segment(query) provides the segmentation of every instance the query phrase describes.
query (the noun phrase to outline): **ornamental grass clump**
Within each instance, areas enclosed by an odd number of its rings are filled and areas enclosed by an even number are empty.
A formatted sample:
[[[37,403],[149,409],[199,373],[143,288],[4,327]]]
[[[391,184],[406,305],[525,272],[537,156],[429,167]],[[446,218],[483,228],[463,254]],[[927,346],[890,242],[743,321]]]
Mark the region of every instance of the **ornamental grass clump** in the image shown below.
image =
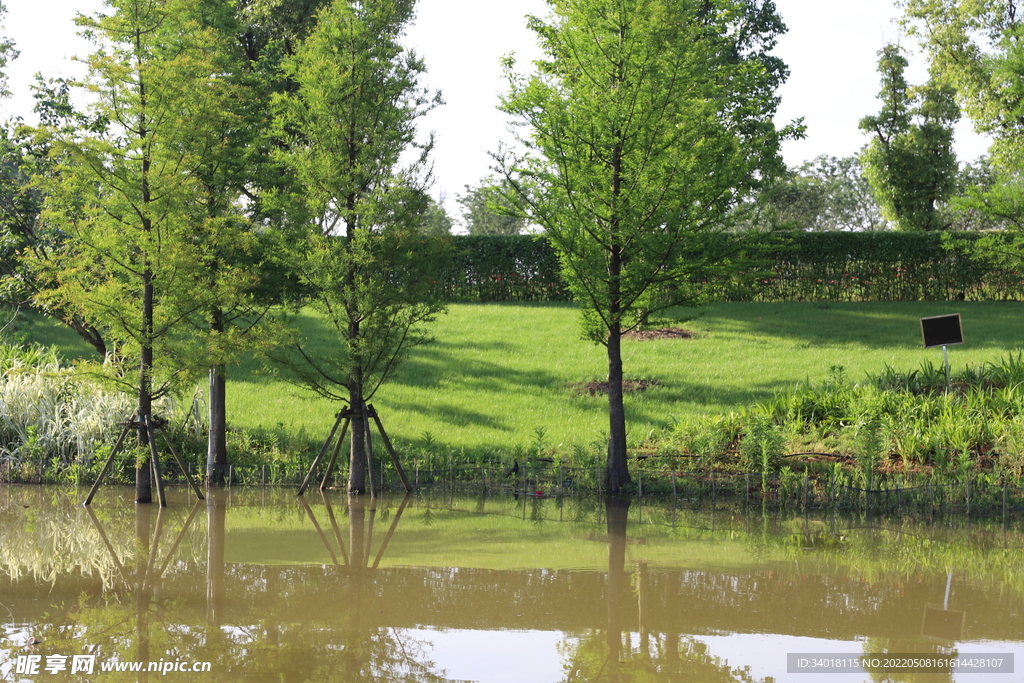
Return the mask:
[[[0,424],[0,459],[15,462],[43,459],[63,465],[71,464],[76,458],[91,455],[99,445],[116,437],[118,426],[132,412],[132,402],[126,395],[106,391],[75,375],[72,369],[62,367],[55,353],[38,347],[20,348],[0,345]]]

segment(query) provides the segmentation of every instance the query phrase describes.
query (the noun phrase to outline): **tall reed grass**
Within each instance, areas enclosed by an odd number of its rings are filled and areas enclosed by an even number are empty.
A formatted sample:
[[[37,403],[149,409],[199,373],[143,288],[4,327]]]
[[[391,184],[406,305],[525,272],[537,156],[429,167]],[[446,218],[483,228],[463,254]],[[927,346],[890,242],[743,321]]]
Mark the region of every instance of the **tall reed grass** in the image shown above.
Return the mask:
[[[132,413],[134,405],[131,396],[108,391],[76,374],[73,369],[62,366],[55,352],[39,346],[21,347],[0,345],[0,462],[10,467],[24,462],[44,460],[53,465],[68,466],[91,456],[103,444],[114,440],[120,428],[118,424]]]

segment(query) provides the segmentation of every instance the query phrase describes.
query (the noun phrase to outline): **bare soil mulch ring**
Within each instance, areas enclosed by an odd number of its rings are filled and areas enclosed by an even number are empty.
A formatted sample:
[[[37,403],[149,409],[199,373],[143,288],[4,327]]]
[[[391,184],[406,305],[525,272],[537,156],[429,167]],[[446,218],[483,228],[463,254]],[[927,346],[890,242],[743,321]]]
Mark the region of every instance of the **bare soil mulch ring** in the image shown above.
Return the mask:
[[[609,383],[606,381],[595,380],[587,382],[575,382],[568,385],[571,388],[579,395],[586,394],[593,396],[600,394],[607,394],[609,389]],[[651,379],[623,379],[623,393],[632,393],[645,391],[649,387],[661,384],[657,380]]]
[[[635,339],[640,341],[661,339],[686,339],[695,338],[695,334],[682,328],[674,327],[649,330],[632,330],[624,333],[623,337],[629,339]]]

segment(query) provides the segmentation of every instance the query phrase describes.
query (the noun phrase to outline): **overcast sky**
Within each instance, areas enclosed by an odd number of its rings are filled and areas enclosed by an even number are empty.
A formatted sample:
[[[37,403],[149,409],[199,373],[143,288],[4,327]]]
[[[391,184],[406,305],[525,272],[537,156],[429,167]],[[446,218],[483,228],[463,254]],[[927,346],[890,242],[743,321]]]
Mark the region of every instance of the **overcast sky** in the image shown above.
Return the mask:
[[[544,0],[419,0],[417,23],[408,31],[407,42],[423,56],[427,65],[426,85],[441,90],[446,103],[423,118],[421,129],[436,132],[434,196],[445,196],[449,212],[458,217],[454,196],[489,173],[489,152],[497,148],[499,141],[510,139],[504,115],[496,110],[497,96],[504,88],[499,60],[506,53],[515,52],[523,71],[538,54],[532,33],[525,28],[525,14],[546,14]],[[867,141],[856,125],[861,117],[878,111],[877,51],[887,42],[899,42],[912,49],[912,41],[903,37],[893,20],[899,13],[889,0],[861,0],[847,3],[822,0],[776,0],[777,7],[789,29],[775,52],[790,66],[791,76],[781,92],[780,124],[802,116],[807,126],[807,139],[787,143],[783,151],[787,163],[793,166],[822,154],[845,156],[855,153]],[[14,39],[22,56],[8,68],[14,98],[0,104],[2,116],[19,115],[31,120],[32,99],[28,87],[36,71],[48,76],[80,74],[79,66],[67,58],[88,53],[89,45],[77,37],[72,19],[77,12],[89,13],[102,7],[100,0],[6,0],[8,12],[2,33]],[[960,161],[972,160],[984,152],[987,145],[963,122],[956,133]],[[921,82],[926,74],[922,59],[912,60],[910,81]]]

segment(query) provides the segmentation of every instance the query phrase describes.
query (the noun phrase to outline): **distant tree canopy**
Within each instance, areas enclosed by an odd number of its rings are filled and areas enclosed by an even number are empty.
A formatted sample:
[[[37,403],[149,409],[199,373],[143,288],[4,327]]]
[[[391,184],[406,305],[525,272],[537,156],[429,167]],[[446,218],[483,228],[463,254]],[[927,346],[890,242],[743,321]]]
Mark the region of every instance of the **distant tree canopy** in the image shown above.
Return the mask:
[[[458,196],[457,200],[462,206],[462,220],[469,233],[473,235],[511,235],[520,234],[528,222],[510,198],[516,193],[507,180],[497,180],[489,175],[476,186],[465,186],[466,193]]]
[[[954,191],[957,162],[952,148],[953,124],[960,118],[951,86],[934,80],[921,87],[910,87],[903,76],[908,63],[897,45],[887,45],[879,53],[879,69],[882,85],[879,95],[883,105],[879,114],[865,117],[860,122],[860,128],[873,136],[861,155],[865,172],[884,215],[896,228],[904,230],[933,230],[946,228],[939,207]]]
[[[745,223],[771,229],[781,228],[812,231],[853,230],[884,230],[887,226],[864,172],[858,156],[840,158],[824,155],[787,170],[783,178],[760,193],[758,210]]]

